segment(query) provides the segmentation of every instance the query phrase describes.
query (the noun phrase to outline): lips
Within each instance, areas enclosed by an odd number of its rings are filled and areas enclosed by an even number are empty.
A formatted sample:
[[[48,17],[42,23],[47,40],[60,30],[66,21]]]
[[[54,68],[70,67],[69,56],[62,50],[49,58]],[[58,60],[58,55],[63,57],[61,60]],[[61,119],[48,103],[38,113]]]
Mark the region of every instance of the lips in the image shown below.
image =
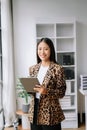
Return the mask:
[[[45,56],[41,55],[40,56],[41,58],[45,58],[47,56],[43,55]]]

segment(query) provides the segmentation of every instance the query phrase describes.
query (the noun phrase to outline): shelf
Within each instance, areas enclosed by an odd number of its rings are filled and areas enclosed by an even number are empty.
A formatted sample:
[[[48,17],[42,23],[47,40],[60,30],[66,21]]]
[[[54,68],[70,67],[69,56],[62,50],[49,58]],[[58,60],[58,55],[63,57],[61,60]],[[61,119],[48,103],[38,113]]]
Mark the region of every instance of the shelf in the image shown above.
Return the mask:
[[[66,40],[70,39],[74,39],[74,36],[63,36],[59,37],[56,37],[56,39],[60,39],[61,40],[62,39]]]
[[[75,65],[61,65],[65,68],[69,68],[67,67],[71,68],[75,68]]]
[[[76,110],[76,107],[75,106],[71,106],[71,107],[62,108],[64,112],[64,110],[70,110],[68,111],[72,110]]]
[[[61,124],[62,128],[78,128],[77,119],[75,120],[64,120]]]
[[[71,92],[73,93],[66,94],[66,96],[75,96],[75,92]]]
[[[67,51],[56,51],[56,53],[75,53],[75,50],[70,51],[66,50]]]
[[[64,39],[60,38],[62,39],[57,39],[56,42],[56,51],[69,51],[67,52],[71,51],[70,52],[75,50],[74,45],[73,43],[74,39],[69,39],[71,38],[67,39],[62,38]]]
[[[54,35],[54,24],[36,24],[37,31],[36,32],[36,36],[39,37],[53,37]]]
[[[28,116],[30,114],[26,113],[25,113],[21,110],[17,110],[16,113],[18,115],[24,115]]]
[[[30,129],[30,123],[28,117],[29,114],[27,113],[25,113],[21,110],[17,110],[16,113],[17,115],[22,116],[22,129],[25,130],[25,129],[28,130]]]
[[[49,37],[53,42],[54,43],[55,42],[55,38],[51,37]],[[40,37],[36,39],[37,43],[42,37]]]
[[[65,80],[68,81],[75,81],[75,79],[71,79],[69,80]]]
[[[79,89],[80,93],[84,95],[87,95],[87,90],[83,90]]]
[[[64,36],[68,37],[66,36],[70,37],[68,36],[73,36],[74,34],[74,30],[73,32],[74,26],[73,22],[71,25],[71,23],[69,24],[57,24],[56,27],[56,35],[59,37],[60,36],[64,37],[62,36],[66,37]]]
[[[43,37],[37,37],[37,40],[39,40]],[[51,39],[56,39],[53,37],[48,37]],[[46,35],[46,37],[47,37],[47,36]]]

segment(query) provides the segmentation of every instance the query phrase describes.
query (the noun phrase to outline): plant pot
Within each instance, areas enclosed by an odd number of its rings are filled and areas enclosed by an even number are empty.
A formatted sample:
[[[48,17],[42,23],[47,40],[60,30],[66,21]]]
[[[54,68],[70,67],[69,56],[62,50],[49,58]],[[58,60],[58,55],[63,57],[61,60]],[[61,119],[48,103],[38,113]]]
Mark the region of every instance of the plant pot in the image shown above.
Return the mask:
[[[26,113],[28,113],[29,109],[29,104],[23,104],[22,107],[22,111]]]

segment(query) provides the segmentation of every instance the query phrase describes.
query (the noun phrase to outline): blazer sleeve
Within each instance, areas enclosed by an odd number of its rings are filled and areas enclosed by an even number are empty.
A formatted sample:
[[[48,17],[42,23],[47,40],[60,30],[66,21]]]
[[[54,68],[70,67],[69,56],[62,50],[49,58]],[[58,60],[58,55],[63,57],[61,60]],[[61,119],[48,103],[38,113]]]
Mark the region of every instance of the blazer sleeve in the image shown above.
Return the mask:
[[[54,89],[49,89],[47,90],[48,94],[57,96],[59,98],[63,98],[65,95],[66,89],[66,85],[64,72],[64,68],[63,67],[59,67],[61,68],[57,70],[55,74],[55,82],[56,88]]]
[[[58,93],[55,94],[57,94],[59,98],[61,98],[65,96],[66,88],[66,84],[64,72],[64,69],[61,67],[58,73],[58,75],[56,79],[57,79],[57,89]]]

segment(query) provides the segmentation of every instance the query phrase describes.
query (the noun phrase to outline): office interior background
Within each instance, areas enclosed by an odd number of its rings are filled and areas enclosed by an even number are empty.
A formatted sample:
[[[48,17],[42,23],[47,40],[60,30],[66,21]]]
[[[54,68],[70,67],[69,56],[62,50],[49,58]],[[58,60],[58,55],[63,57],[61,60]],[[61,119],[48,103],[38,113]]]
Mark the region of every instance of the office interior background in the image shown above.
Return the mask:
[[[80,80],[79,79],[81,74],[83,75],[87,75],[87,62],[86,58],[87,54],[87,8],[87,1],[85,0],[43,0],[45,1],[39,0],[1,0],[1,5],[2,13],[1,11],[2,24],[2,28],[1,26],[2,32],[2,46],[3,56],[4,60],[5,61],[6,51],[5,49],[9,44],[6,42],[10,39],[7,37],[11,36],[11,32],[12,34],[12,38],[10,41],[10,43],[12,39],[13,43],[12,41],[13,46],[12,47],[13,51],[11,52],[14,60],[13,68],[14,69],[14,79],[18,77],[27,77],[28,75],[28,70],[30,66],[36,63],[36,25],[35,27],[36,22],[40,20],[43,21],[52,21],[67,20],[74,19],[76,22],[76,37],[77,65],[77,79],[78,99],[78,113],[83,112],[81,113],[85,113],[85,104],[84,97],[83,95],[79,93]],[[5,26],[7,21],[8,25],[9,23],[8,17],[12,18],[12,22],[8,27]],[[11,31],[10,35],[6,36],[7,40],[4,40],[5,35],[7,30],[9,31],[10,29]],[[3,81],[4,83],[5,75],[5,69],[3,71],[4,79],[3,77]],[[4,63],[2,68],[5,68],[5,62]],[[12,28],[8,29],[9,28],[11,24]],[[9,68],[9,74],[11,68]],[[16,85],[14,80],[14,86]],[[4,92],[7,93],[7,91]]]

